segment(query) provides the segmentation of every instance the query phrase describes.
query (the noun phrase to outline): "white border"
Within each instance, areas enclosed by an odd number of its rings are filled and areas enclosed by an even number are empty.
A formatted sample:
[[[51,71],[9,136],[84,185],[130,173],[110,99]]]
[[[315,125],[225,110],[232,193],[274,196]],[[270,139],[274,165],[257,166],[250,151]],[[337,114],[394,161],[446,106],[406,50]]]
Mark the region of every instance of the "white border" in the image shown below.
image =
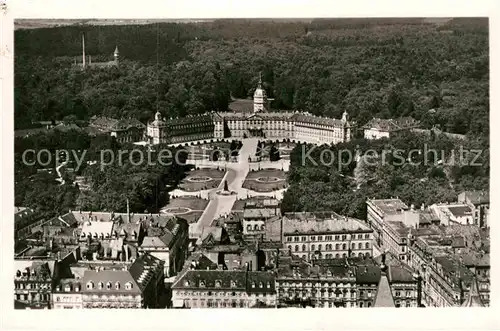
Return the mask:
[[[490,16],[490,40],[491,82],[490,86],[491,118],[491,199],[496,202],[498,185],[497,170],[499,166],[497,141],[500,130],[495,130],[494,124],[500,123],[498,112],[493,111],[500,108],[497,95],[499,91],[498,73],[499,45],[500,38],[499,31],[499,3],[494,0],[420,0],[416,1],[390,0],[383,1],[367,0],[324,1],[318,0],[232,0],[151,1],[105,0],[7,0],[8,8],[6,16],[0,12],[1,36],[0,42],[1,60],[0,72],[1,102],[0,141],[2,160],[0,164],[1,210],[0,237],[1,253],[0,322],[1,328],[6,330],[131,329],[151,330],[156,329],[193,329],[216,330],[228,329],[261,330],[280,330],[379,329],[384,330],[461,329],[465,330],[500,329],[499,311],[498,259],[492,258],[491,278],[492,282],[491,307],[487,309],[413,309],[383,310],[378,309],[224,310],[142,310],[133,312],[124,310],[40,311],[14,311],[12,298],[13,252],[13,111],[13,18],[166,18],[287,17],[364,17],[368,16],[389,17],[441,17]],[[491,213],[492,223],[491,256],[498,256],[499,226],[496,219],[500,213],[492,202]]]

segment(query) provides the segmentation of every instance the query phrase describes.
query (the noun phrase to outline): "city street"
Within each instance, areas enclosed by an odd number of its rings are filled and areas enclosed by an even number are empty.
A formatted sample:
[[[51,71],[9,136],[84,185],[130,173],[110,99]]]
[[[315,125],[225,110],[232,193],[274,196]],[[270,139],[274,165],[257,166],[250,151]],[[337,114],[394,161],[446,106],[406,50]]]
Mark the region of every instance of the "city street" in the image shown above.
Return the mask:
[[[242,186],[249,171],[248,158],[255,153],[258,140],[255,138],[250,138],[242,140],[243,144],[240,150],[239,155],[239,159],[237,163],[223,163],[227,170],[227,171],[221,183],[218,188],[210,190],[209,194],[210,202],[196,224],[195,228],[190,233],[191,236],[195,236],[201,234],[202,227],[210,226],[214,219],[226,214],[229,214],[238,196],[238,192],[242,191]],[[229,191],[235,192],[235,194],[229,195],[221,195],[217,194],[217,191],[223,190],[225,181],[227,181]],[[220,166],[220,162],[211,162],[203,159],[203,165]]]

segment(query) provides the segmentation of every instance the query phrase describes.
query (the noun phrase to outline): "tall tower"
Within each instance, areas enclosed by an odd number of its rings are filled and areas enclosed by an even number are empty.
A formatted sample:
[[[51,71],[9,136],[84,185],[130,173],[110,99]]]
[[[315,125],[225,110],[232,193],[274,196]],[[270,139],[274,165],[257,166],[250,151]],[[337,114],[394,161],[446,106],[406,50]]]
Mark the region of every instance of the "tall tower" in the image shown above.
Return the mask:
[[[118,46],[116,46],[114,53],[114,60],[117,65],[119,62],[119,53]]]
[[[267,106],[267,101],[268,103],[266,91],[262,88],[262,80],[261,73],[259,73],[259,82],[257,87],[254,93],[253,99],[254,103],[254,113],[260,112],[265,110]]]
[[[85,46],[85,44],[84,33],[83,35],[82,33],[82,67],[85,68],[86,64]]]

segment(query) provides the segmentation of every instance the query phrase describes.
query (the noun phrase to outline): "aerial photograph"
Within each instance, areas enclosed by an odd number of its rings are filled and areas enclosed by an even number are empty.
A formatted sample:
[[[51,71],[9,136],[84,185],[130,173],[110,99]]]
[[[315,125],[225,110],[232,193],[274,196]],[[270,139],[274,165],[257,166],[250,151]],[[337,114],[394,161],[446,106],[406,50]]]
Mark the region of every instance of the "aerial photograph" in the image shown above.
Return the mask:
[[[489,19],[485,17],[389,17],[385,18],[125,19],[16,19],[14,24],[14,309],[378,308],[490,307],[490,92]]]

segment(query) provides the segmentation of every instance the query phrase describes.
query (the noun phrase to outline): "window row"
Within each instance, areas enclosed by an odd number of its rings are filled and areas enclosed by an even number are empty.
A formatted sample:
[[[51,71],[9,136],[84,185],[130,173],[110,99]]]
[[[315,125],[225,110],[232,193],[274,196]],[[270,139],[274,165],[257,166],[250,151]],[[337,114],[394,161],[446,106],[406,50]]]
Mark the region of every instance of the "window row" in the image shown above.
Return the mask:
[[[370,243],[366,242],[367,243],[357,243],[359,244],[353,243],[351,245],[351,249],[370,249]],[[314,251],[316,250],[320,251],[324,249],[322,243],[317,246],[313,243],[310,247],[310,251]],[[335,250],[346,250],[348,249],[348,245],[344,243],[345,244],[339,245],[341,244],[335,244]],[[294,251],[296,252],[301,251],[307,251],[307,245],[303,244],[301,248],[303,248],[301,250],[299,245],[295,245],[294,247]],[[334,244],[327,244],[324,246],[326,251],[332,251],[334,246],[332,245]],[[288,246],[289,250],[293,249],[291,245]]]
[[[249,224],[247,226],[247,231],[264,231],[265,227],[264,224],[260,225],[256,224],[252,226],[253,225]]]
[[[113,287],[113,283],[108,281],[105,286],[103,282],[98,282],[97,288],[101,290],[105,288],[108,290],[112,289]],[[130,290],[133,288],[133,284],[131,282],[127,282],[126,284],[125,282],[125,288],[126,290]],[[95,289],[95,287],[94,282],[91,281],[87,283],[87,289]],[[114,289],[118,290],[122,287],[121,286],[120,282],[116,282],[114,285]]]
[[[321,236],[310,236],[310,241],[329,241],[333,240],[337,241],[341,240],[343,241],[347,240],[347,235],[334,235],[336,236],[329,235],[323,236],[319,235]],[[307,240],[307,236],[288,236],[287,239],[288,242],[293,241],[297,242],[299,241],[306,242]],[[370,239],[370,234],[352,234],[350,239],[355,240]]]

